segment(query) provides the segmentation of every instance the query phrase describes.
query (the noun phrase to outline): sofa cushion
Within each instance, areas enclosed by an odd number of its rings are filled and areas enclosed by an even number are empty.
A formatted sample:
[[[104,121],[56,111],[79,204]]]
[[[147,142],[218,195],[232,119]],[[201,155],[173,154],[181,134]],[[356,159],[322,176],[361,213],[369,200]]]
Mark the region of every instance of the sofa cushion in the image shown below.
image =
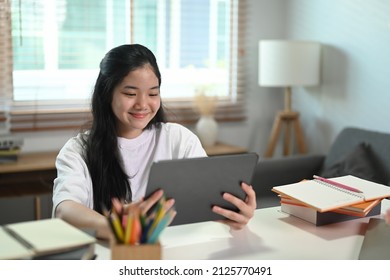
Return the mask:
[[[331,177],[335,177],[347,175],[353,175],[364,179],[383,184],[388,184],[385,180],[385,175],[380,173],[381,168],[378,168],[378,162],[371,150],[370,145],[366,143],[360,143],[348,154],[342,159],[331,166],[320,171],[320,176],[327,178]]]

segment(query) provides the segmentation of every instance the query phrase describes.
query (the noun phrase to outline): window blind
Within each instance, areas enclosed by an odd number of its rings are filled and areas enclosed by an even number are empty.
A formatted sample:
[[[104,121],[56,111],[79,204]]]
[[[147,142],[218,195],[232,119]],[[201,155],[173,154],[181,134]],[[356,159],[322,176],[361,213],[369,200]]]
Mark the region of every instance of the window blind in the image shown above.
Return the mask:
[[[12,41],[9,35],[11,32],[11,12],[10,2],[7,0],[0,0],[0,66],[1,64],[0,71],[0,135],[7,133],[9,129],[7,125],[8,123],[7,119],[8,119],[9,104],[12,98]]]
[[[7,124],[11,132],[69,129],[77,129],[91,119],[89,101],[93,85],[98,73],[98,64],[106,52],[113,47],[125,43],[140,43],[149,47],[156,55],[162,74],[162,99],[168,115],[168,120],[186,124],[195,123],[199,117],[193,103],[193,95],[199,85],[210,84],[222,77],[220,85],[221,91],[218,95],[218,104],[215,114],[217,121],[240,121],[245,119],[245,96],[243,90],[243,79],[244,33],[245,0],[203,0],[199,1],[185,0],[168,1],[146,0],[99,1],[87,0],[56,0],[50,1],[28,0],[22,1],[0,0],[2,6],[1,19],[5,32],[0,32],[0,62],[7,66],[0,73],[1,92],[0,99],[2,106],[0,110],[0,123]]]

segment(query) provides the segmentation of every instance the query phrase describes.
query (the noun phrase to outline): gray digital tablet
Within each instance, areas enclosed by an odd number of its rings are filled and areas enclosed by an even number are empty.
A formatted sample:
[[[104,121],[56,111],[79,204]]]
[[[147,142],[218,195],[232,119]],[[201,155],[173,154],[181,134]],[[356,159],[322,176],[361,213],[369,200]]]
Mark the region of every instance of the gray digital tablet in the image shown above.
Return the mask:
[[[147,197],[158,189],[163,189],[166,197],[175,199],[175,206],[177,213],[171,225],[191,223],[222,219],[225,218],[211,211],[212,205],[217,205],[227,209],[238,211],[234,206],[222,198],[223,192],[228,192],[242,199],[246,198],[246,195],[240,186],[241,182],[251,183],[253,173],[258,159],[258,155],[254,153],[245,153],[241,154],[227,155],[197,158],[191,158],[160,161],[153,163],[150,171],[146,196]]]

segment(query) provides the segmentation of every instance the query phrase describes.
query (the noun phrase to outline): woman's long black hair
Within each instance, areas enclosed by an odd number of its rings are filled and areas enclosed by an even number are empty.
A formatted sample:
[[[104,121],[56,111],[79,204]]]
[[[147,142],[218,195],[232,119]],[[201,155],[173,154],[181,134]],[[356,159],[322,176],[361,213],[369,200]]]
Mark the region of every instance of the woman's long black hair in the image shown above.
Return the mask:
[[[128,193],[131,199],[131,190],[127,175],[122,168],[117,141],[116,119],[111,106],[114,88],[121,82],[128,73],[146,65],[150,65],[157,77],[161,86],[161,75],[154,54],[147,48],[138,44],[126,44],[114,48],[107,53],[100,63],[100,71],[94,89],[91,102],[92,110],[92,123],[89,134],[84,138],[85,152],[84,157],[87,164],[92,181],[93,187],[93,191],[94,209],[101,214],[104,206],[107,209],[111,209],[111,199],[114,197],[121,199],[125,199]],[[165,121],[162,103],[155,116],[146,127],[146,129]]]

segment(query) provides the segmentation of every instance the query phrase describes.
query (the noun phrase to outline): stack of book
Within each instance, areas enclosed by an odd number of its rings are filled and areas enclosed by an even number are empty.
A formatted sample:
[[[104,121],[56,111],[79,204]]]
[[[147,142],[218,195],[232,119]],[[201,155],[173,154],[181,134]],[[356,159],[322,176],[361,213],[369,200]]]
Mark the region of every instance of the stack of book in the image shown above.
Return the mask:
[[[20,152],[24,142],[22,138],[18,138],[9,136],[3,136],[1,137],[0,138],[0,163],[15,162],[18,158],[18,156]]]
[[[35,221],[30,221],[4,225],[0,227],[0,259],[14,260],[17,259],[72,259],[76,260],[81,259],[95,259],[95,248],[96,238],[89,233],[73,226],[60,219],[55,219],[46,219]]]
[[[295,200],[281,196],[281,211],[312,223],[318,226],[354,219],[362,217],[371,216],[380,214],[381,208],[381,199],[374,200],[366,202],[360,203],[354,205],[342,207],[330,211],[324,212],[320,212],[316,210],[316,209],[301,203]]]
[[[382,199],[390,197],[390,187],[353,176],[349,175],[328,179],[317,177],[313,180],[306,180],[296,183],[274,187],[272,190],[280,195],[281,211],[297,217],[314,224],[318,226],[347,220],[376,215],[380,214]]]

